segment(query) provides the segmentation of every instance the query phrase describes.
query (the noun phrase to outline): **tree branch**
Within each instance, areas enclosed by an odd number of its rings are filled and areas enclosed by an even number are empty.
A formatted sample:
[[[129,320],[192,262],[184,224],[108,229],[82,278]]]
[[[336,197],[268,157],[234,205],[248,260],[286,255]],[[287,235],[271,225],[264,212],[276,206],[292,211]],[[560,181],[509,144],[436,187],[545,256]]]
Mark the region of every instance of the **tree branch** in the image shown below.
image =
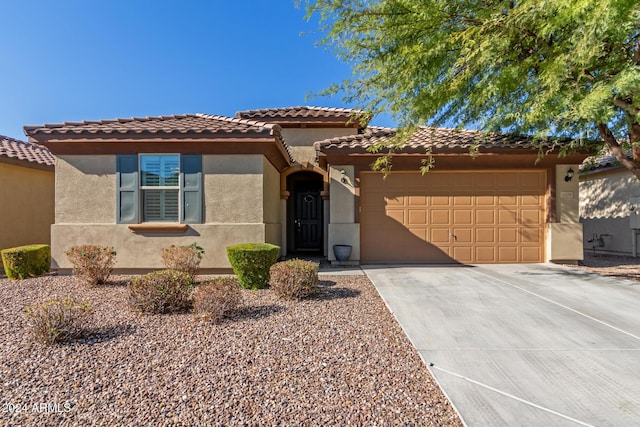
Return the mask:
[[[624,150],[618,142],[613,134],[606,124],[600,123],[597,127],[601,136],[619,162],[639,179],[640,179],[640,164],[636,161],[628,158]]]
[[[636,115],[640,113],[640,109],[638,108],[631,108],[632,104],[630,100],[626,100],[615,96],[614,100],[614,104],[622,109],[627,111],[632,115]]]

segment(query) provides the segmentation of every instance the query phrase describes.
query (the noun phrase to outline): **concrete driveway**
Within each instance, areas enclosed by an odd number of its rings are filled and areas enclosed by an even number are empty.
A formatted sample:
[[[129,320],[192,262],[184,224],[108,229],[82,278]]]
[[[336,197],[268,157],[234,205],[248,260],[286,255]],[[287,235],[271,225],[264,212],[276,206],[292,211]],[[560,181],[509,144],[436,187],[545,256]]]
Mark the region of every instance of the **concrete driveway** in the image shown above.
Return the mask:
[[[422,357],[439,383],[468,426],[566,426],[585,425],[640,426],[640,284],[610,279],[565,267],[542,264],[524,265],[432,266],[363,266],[366,272]]]

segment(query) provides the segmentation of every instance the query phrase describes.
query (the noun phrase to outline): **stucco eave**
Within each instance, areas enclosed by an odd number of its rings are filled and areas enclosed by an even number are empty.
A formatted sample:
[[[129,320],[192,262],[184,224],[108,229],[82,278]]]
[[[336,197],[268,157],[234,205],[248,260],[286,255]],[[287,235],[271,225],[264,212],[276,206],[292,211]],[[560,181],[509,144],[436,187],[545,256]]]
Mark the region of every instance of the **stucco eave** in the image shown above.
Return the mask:
[[[39,170],[50,172],[54,172],[55,168],[53,165],[47,165],[29,161],[1,156],[0,157],[0,163],[10,164],[12,165],[34,169]]]

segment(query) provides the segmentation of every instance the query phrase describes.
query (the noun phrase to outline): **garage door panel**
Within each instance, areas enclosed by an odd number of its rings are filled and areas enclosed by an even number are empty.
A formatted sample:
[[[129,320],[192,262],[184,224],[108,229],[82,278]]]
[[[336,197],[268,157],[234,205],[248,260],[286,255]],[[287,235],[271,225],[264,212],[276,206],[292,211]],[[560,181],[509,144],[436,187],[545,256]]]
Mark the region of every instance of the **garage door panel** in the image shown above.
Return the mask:
[[[495,228],[476,228],[475,232],[476,237],[475,242],[481,244],[494,243],[496,242],[495,235]]]
[[[517,210],[503,209],[498,212],[498,225],[512,225],[517,224],[518,220],[517,221],[518,214]]]
[[[454,243],[458,244],[473,243],[473,228],[466,228],[454,227],[453,232],[454,236]]]
[[[524,225],[537,225],[541,223],[541,214],[540,210],[526,209],[522,209],[520,212],[520,223]]]
[[[541,202],[542,196],[536,195],[522,195],[521,198],[521,205],[524,206],[540,206]]]
[[[481,225],[495,225],[495,211],[487,209],[476,209],[475,213],[476,215],[476,224]]]
[[[471,207],[473,204],[473,196],[467,195],[457,195],[453,197],[453,205],[457,207],[463,206],[466,207]]]
[[[483,195],[479,196],[475,196],[475,204],[478,206],[484,206],[493,207],[495,204],[494,196],[492,195]]]
[[[511,195],[502,195],[498,196],[498,204],[503,207],[513,207],[518,205],[518,196],[515,194]]]
[[[428,204],[428,198],[425,196],[409,196],[408,199],[408,205],[411,206],[427,206]]]
[[[380,174],[362,173],[360,178],[361,226],[361,253],[363,262],[441,263],[446,262],[483,263],[508,262],[541,262],[543,258],[545,193],[545,171],[433,172],[427,174],[396,172],[383,181]]]
[[[523,171],[518,174],[517,180],[519,187],[523,188],[524,187],[528,187],[532,190],[536,190],[541,187],[544,187],[544,175],[536,171],[532,172]]]
[[[518,227],[506,228],[502,227],[498,229],[498,242],[501,244],[505,243],[509,243],[513,244],[518,243]]]
[[[497,261],[495,255],[495,247],[491,246],[477,246],[475,249],[475,259],[471,262],[486,263],[493,263]]]
[[[472,224],[472,210],[468,209],[455,209],[453,212],[453,225],[468,225]]]
[[[528,263],[529,262],[540,262],[542,251],[540,247],[521,247],[520,250],[521,251],[520,262]]]
[[[520,243],[533,243],[537,244],[542,242],[542,229],[537,227],[530,228],[528,227],[523,227],[521,230],[521,238]]]
[[[450,230],[447,228],[431,228],[430,233],[430,237],[429,241],[435,244],[440,244],[444,243],[448,244],[450,240]]]
[[[452,255],[454,259],[464,263],[473,262],[473,248],[470,246],[454,246]]]
[[[436,206],[449,206],[449,197],[447,196],[432,196],[431,199],[431,205]]]
[[[409,228],[409,231],[415,236],[424,241],[428,240],[427,237],[427,230],[423,228]]]
[[[384,198],[385,205],[393,207],[394,206],[401,207],[405,206],[405,198],[401,196],[388,197],[388,196]]]
[[[519,261],[519,251],[518,247],[514,245],[515,246],[501,246],[497,248],[498,254],[498,258],[497,262],[502,263],[513,263]]]
[[[449,210],[437,209],[431,209],[430,212],[430,224],[435,225],[446,225],[450,224]]]
[[[411,225],[422,225],[427,224],[427,211],[423,209],[422,210],[414,209],[410,209],[408,212],[408,224]]]

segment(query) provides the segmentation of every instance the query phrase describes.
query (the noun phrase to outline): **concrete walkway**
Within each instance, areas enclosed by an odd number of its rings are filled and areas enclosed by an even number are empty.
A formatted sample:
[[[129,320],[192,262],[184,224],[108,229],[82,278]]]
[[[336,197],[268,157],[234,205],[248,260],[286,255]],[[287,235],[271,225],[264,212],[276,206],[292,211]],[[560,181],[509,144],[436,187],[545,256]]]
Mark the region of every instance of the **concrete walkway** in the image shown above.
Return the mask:
[[[435,377],[468,426],[640,426],[640,284],[611,279],[560,266],[534,264],[522,265],[442,266],[367,266],[363,268],[417,349]]]

